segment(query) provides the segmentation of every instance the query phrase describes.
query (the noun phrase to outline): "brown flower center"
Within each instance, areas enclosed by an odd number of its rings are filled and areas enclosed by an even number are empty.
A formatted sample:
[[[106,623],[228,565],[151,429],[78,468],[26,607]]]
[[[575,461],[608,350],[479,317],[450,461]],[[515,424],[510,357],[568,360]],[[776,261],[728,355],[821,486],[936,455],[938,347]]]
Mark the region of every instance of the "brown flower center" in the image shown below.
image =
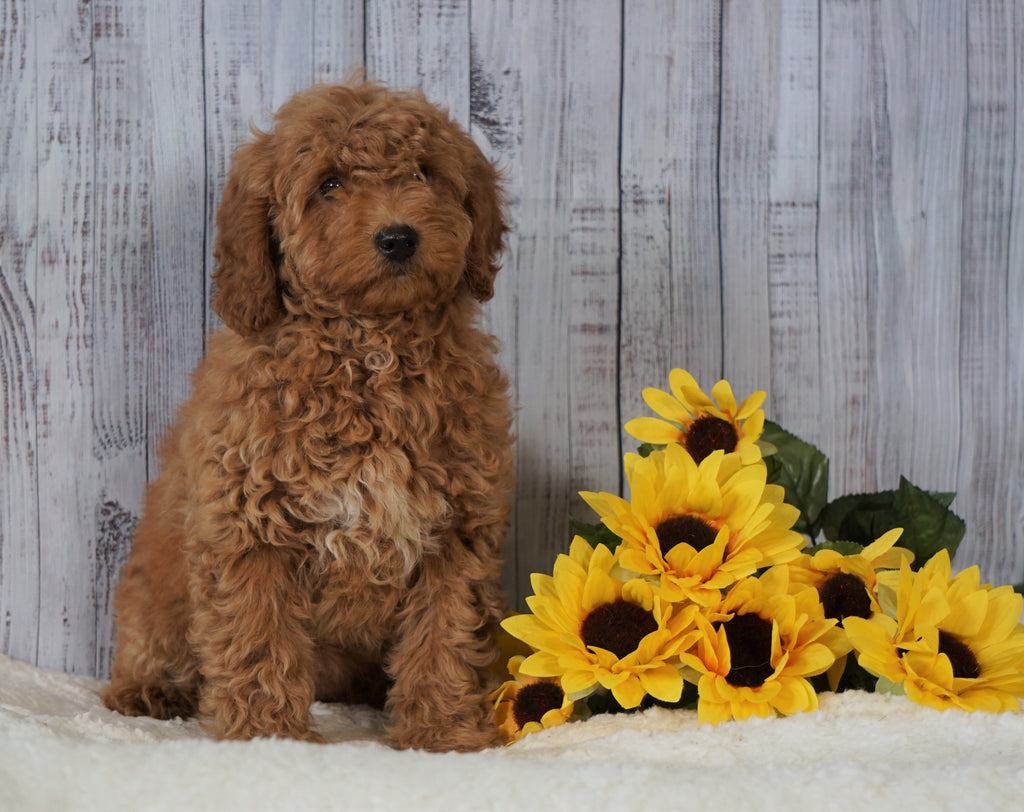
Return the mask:
[[[581,629],[581,636],[586,646],[605,649],[613,653],[620,659],[635,651],[644,637],[659,627],[652,613],[621,598],[611,603],[604,604],[591,611],[584,620]]]
[[[714,451],[723,450],[727,453],[735,451],[739,439],[735,426],[731,422],[712,415],[702,415],[693,422],[687,431],[684,446],[694,460],[699,463]]]
[[[655,529],[659,542],[662,555],[667,555],[670,550],[680,543],[687,543],[698,552],[713,544],[718,533],[707,522],[697,517],[689,515],[683,515],[668,518],[660,523]]]
[[[819,589],[819,595],[826,617],[838,620],[841,627],[845,618],[850,617],[871,618],[871,601],[864,581],[855,575],[840,572],[829,576]]]
[[[522,687],[514,700],[512,714],[517,727],[521,728],[530,722],[540,723],[545,713],[553,709],[561,709],[564,699],[564,692],[559,685],[549,682],[538,682]]]
[[[730,670],[726,676],[727,683],[736,687],[756,687],[762,685],[774,672],[771,662],[772,623],[755,614],[741,614],[723,623],[729,648],[731,664]]]
[[[955,636],[940,630],[939,635],[939,652],[947,656],[951,664],[954,678],[971,679],[978,679],[981,675],[981,668],[971,649],[963,642]]]

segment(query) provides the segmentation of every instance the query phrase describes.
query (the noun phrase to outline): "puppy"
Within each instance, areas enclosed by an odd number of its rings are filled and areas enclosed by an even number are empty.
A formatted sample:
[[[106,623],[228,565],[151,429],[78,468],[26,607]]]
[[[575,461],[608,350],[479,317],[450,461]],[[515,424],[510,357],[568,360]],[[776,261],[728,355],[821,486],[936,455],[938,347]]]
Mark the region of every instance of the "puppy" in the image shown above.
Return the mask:
[[[199,714],[214,735],[230,739],[273,736],[319,741],[308,716],[313,699],[378,702],[389,710],[388,738],[399,747],[472,751],[498,742],[484,671],[496,655],[492,633],[504,612],[500,570],[511,480],[510,410],[505,379],[494,360],[495,340],[474,327],[480,302],[491,297],[505,230],[497,172],[458,124],[419,96],[366,83],[353,86],[318,86],[293,98],[277,114],[273,128],[237,150],[217,216],[215,310],[228,328],[213,337],[193,379],[193,390],[162,448],[162,471],[147,491],[144,513],[116,595],[116,650],[106,705],[122,713],[166,718]]]

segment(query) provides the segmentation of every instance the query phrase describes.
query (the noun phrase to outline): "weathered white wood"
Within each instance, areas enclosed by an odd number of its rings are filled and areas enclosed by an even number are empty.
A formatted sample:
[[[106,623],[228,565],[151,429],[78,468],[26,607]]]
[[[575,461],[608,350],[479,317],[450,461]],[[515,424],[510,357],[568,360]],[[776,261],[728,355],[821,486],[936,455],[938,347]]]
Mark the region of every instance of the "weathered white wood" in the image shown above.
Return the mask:
[[[889,486],[890,482],[878,483],[872,458],[877,421],[884,412],[877,395],[875,362],[877,357],[871,293],[877,280],[877,258],[873,250],[873,218],[872,103],[881,66],[871,64],[872,37],[871,8],[865,3],[828,2],[821,5],[821,108],[818,242],[820,359],[822,378],[819,442],[831,459],[831,494],[835,495]]]
[[[106,485],[98,452],[113,451],[109,438],[119,436],[121,426],[108,422],[109,410],[123,413],[115,398],[132,403],[131,393],[103,392],[96,403],[96,380],[104,381],[105,365],[117,372],[123,359],[95,357],[96,296],[104,289],[95,274],[96,233],[105,227],[116,233],[117,225],[112,221],[100,225],[95,180],[97,164],[93,85],[96,78],[92,37],[92,8],[80,16],[76,4],[55,0],[35,5],[39,100],[36,135],[40,146],[38,170],[38,262],[34,277],[36,385],[38,476],[38,536],[30,541],[39,545],[39,604],[35,607],[15,607],[15,611],[36,611],[38,627],[37,664],[81,673],[93,670],[95,657],[94,548],[95,513]]]
[[[331,2],[315,2],[313,13],[313,53],[315,65],[313,80],[317,82],[336,83],[349,77],[358,75],[364,66],[364,33],[365,17],[363,0],[331,0]]]
[[[1020,579],[1024,528],[1007,526],[1015,508],[1008,503],[1007,481],[1016,467],[1013,458],[1020,457],[1022,438],[1007,435],[1006,408],[1010,406],[1008,374],[1009,319],[1020,320],[1020,312],[1008,312],[1008,275],[1019,277],[1023,268],[1009,266],[1010,221],[1013,205],[1015,118],[1024,114],[1013,105],[1015,47],[1013,6],[1010,2],[971,3],[967,16],[967,104],[963,218],[960,366],[962,417],[957,503],[971,528],[957,560],[960,564],[979,563],[984,577]]]
[[[720,3],[672,4],[651,1],[627,3],[624,8],[624,33],[621,166],[622,210],[620,403],[623,421],[649,412],[639,396],[645,386],[667,387],[668,371],[674,367],[687,368],[708,391],[722,373],[722,285],[718,230],[718,177]],[[627,437],[627,449],[636,445]]]
[[[769,140],[777,98],[779,33],[778,3],[727,1],[723,2],[721,44],[721,85],[718,182],[719,190],[719,232],[721,260],[722,336],[722,374],[730,381],[738,397],[745,397],[750,391],[770,388],[771,357],[768,258],[769,188]]]
[[[202,354],[205,340],[204,298],[207,285],[205,261],[206,207],[206,168],[203,120],[204,110],[203,39],[195,34],[202,30],[203,0],[181,0],[173,16],[149,12],[145,22],[145,53],[149,67],[145,109],[140,111],[150,123],[149,132],[151,174],[147,181],[150,189],[151,245],[148,273],[143,282],[151,289],[148,332],[150,339],[146,380],[148,468],[150,480],[157,472],[159,443],[190,388],[189,375]]]
[[[819,10],[817,0],[782,0],[772,20],[779,46],[772,51],[773,94],[772,125],[767,159],[769,168],[767,260],[771,362],[769,380],[759,387],[770,392],[765,407],[767,415],[804,439],[816,443],[820,442],[820,415],[821,367],[819,359],[819,317],[817,234],[818,220],[819,56]]]
[[[989,567],[989,576],[995,580],[1024,584],[1024,452],[1024,377],[1024,286],[1024,218],[1021,214],[1024,193],[1024,74],[1024,2],[1014,4],[1013,31],[1013,62],[1015,111],[1014,116],[1012,199],[1014,208],[1011,218],[1007,268],[1006,309],[1007,317],[1007,380],[1006,407],[1001,419],[1005,421],[1006,443],[1005,514],[997,519],[989,533],[972,535],[974,544],[987,546],[997,543],[1001,547],[1003,558],[996,569]],[[969,547],[962,560],[968,561]]]
[[[430,100],[447,108],[454,119],[467,127],[469,122],[469,19],[470,3],[460,0],[370,0],[366,5],[366,65],[369,78],[381,80],[397,88],[421,88]]]
[[[614,333],[618,228],[616,181],[618,115],[616,46],[620,38],[613,5],[576,3],[554,9],[547,3],[474,5],[475,122],[506,170],[513,225],[508,262],[494,308],[495,324],[508,327],[506,307],[515,306],[515,334],[506,336],[506,362],[511,365],[517,403],[518,462],[514,528],[508,559],[515,572],[518,595],[530,594],[529,573],[549,570],[556,554],[566,550],[569,540],[568,514],[582,515],[576,489],[617,486],[619,469],[615,399],[616,342]]]
[[[876,430],[872,461],[879,487],[895,487],[901,473],[922,488],[947,491],[955,489],[960,419],[958,399],[959,381],[955,361],[958,353],[961,264],[960,255],[963,188],[964,124],[967,112],[966,14],[961,1],[923,2],[879,6],[873,16],[872,64],[882,68],[872,114],[874,251],[877,256],[877,293],[871,292],[879,412],[872,419]]]
[[[37,257],[37,202],[39,149],[35,126],[37,99],[36,23],[27,2],[9,2],[0,7],[0,29],[3,33],[3,45],[0,49],[0,165],[4,179],[0,187],[0,431],[3,437],[0,446],[0,648],[18,659],[33,661],[37,658],[39,590],[39,570],[37,476],[39,464],[36,441],[37,422],[34,295]],[[54,463],[43,460],[44,467]]]

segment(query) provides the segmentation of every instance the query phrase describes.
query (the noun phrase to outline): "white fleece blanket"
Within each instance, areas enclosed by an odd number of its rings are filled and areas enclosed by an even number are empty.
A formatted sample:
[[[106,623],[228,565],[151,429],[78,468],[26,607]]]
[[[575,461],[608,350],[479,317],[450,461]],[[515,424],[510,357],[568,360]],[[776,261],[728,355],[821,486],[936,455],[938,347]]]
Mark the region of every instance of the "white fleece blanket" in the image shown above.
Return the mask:
[[[841,809],[874,810],[953,809],[1017,810],[1024,806],[1024,713],[989,714],[929,710],[900,697],[855,693],[823,696],[820,711],[793,717],[699,726],[693,712],[654,709],[638,714],[602,716],[535,734],[508,748],[467,755],[394,751],[379,742],[383,718],[371,709],[317,704],[313,711],[318,727],[331,743],[323,746],[277,740],[237,743],[212,741],[195,722],[129,719],[107,711],[98,700],[99,680],[44,671],[0,656],[0,809],[218,809],[488,810]]]

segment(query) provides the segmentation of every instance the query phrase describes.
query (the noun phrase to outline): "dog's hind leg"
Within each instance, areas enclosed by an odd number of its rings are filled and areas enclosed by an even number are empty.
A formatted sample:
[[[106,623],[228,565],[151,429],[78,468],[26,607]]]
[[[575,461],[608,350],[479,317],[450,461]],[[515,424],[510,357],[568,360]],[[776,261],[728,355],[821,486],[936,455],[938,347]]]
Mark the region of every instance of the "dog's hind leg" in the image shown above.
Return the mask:
[[[146,715],[162,719],[193,716],[197,708],[199,678],[196,659],[189,648],[186,637],[189,618],[186,568],[181,549],[181,537],[167,493],[170,482],[166,478],[155,483],[147,501],[146,515],[140,525],[130,558],[121,575],[115,602],[117,632],[111,684],[103,693],[103,701],[110,709],[132,716]]]

